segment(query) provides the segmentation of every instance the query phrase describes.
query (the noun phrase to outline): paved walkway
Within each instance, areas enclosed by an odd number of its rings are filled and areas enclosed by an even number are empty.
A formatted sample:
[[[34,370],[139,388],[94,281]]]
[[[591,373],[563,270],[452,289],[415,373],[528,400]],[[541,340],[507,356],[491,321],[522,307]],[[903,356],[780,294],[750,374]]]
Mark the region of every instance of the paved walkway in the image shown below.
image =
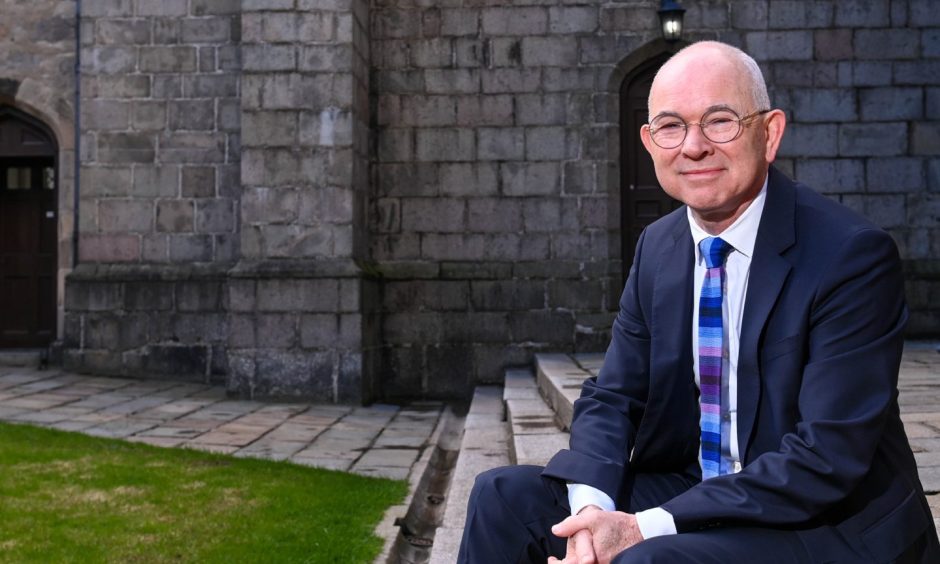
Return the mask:
[[[166,447],[186,447],[238,456],[290,461],[306,465],[398,479],[407,479],[427,446],[443,409],[442,403],[418,402],[404,407],[385,405],[359,407],[297,403],[271,403],[228,399],[221,387],[174,382],[95,377],[66,373],[54,368],[44,370],[0,366],[0,420],[38,425]]]

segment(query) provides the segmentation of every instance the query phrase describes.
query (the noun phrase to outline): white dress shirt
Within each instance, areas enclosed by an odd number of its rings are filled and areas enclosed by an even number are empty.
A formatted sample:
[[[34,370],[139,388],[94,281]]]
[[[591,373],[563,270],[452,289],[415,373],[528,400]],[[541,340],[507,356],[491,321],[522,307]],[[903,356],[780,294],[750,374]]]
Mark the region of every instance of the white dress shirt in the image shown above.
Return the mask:
[[[726,272],[722,313],[727,331],[729,357],[727,366],[730,421],[731,436],[729,437],[731,458],[735,461],[734,472],[740,471],[740,456],[737,432],[737,366],[741,326],[750,267],[758,229],[766,198],[767,182],[766,176],[761,191],[740,217],[719,236],[733,247],[726,260],[725,266]],[[687,208],[688,219],[694,244],[694,288],[692,322],[692,337],[693,367],[696,386],[699,386],[698,355],[693,352],[698,350],[698,306],[702,284],[707,269],[699,248],[699,242],[710,235],[701,228],[694,219],[691,210]],[[668,534],[677,534],[673,516],[659,506],[636,513],[638,528],[645,539]],[[606,493],[585,484],[568,484],[569,505],[574,516],[587,505],[595,505],[606,511],[614,511],[615,503]]]

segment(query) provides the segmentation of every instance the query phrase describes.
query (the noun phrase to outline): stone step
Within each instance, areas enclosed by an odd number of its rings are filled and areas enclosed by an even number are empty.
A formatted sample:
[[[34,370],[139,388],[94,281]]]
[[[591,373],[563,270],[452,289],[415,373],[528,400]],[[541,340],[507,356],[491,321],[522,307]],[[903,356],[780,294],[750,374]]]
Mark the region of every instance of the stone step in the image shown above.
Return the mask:
[[[539,391],[555,415],[557,426],[569,431],[573,414],[573,403],[579,397],[582,384],[585,379],[597,375],[604,358],[603,353],[578,354],[572,355],[561,353],[544,353],[535,355],[536,379]]]
[[[535,465],[545,465],[554,454],[568,446],[569,434],[561,430],[556,423],[555,413],[540,394],[533,371],[527,369],[512,369],[506,371],[503,397],[506,405],[507,420],[511,434],[509,458],[512,464]]]
[[[430,564],[450,564],[456,561],[465,522],[467,500],[477,474],[490,469],[509,464],[509,431],[505,422],[505,409],[503,401],[504,388],[499,386],[479,386],[475,389],[473,399],[466,417],[459,453],[445,501],[443,521],[435,533],[429,560]]]
[[[27,367],[34,368],[40,365],[47,351],[44,349],[0,349],[0,366],[9,367]]]

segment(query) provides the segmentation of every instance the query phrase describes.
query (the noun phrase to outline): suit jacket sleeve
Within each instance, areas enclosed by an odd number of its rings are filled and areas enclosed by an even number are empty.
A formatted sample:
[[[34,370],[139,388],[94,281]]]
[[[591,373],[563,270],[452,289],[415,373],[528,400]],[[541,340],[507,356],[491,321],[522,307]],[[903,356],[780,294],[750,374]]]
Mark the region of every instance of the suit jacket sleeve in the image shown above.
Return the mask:
[[[895,245],[886,233],[872,228],[859,228],[850,235],[822,269],[816,286],[790,290],[810,293],[806,303],[805,359],[762,359],[762,363],[801,363],[791,377],[799,378],[797,405],[798,413],[787,415],[796,421],[794,428],[782,430],[778,448],[764,451],[748,462],[740,473],[713,478],[697,485],[662,506],[673,515],[679,532],[727,524],[743,523],[785,526],[809,522],[846,498],[868,473],[890,411],[896,408],[897,373],[902,345],[902,332],[907,316],[903,298],[903,278]],[[762,370],[761,378],[770,378],[768,370]],[[772,423],[758,420],[755,427]]]
[[[620,489],[627,466],[627,458],[633,446],[637,430],[645,408],[649,382],[648,371],[650,347],[650,336],[641,306],[639,266],[646,232],[639,237],[635,258],[620,301],[620,308],[612,328],[612,339],[599,375],[584,382],[580,398],[575,402],[569,450],[562,450],[549,461],[543,474],[568,481],[586,484],[601,490],[615,500],[619,499]]]

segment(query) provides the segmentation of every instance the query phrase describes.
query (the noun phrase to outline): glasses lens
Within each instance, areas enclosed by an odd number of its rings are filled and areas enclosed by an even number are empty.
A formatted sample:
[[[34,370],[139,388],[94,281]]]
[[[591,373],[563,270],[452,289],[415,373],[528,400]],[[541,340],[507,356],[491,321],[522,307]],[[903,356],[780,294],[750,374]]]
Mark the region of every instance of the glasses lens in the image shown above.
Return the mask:
[[[685,122],[680,119],[673,117],[666,117],[655,120],[651,125],[651,135],[655,143],[664,148],[673,148],[681,144],[685,136],[686,128]]]
[[[702,128],[703,132],[707,138],[715,142],[720,143],[728,142],[732,140],[738,135],[741,126],[739,118],[737,114],[733,112],[725,110],[720,110],[704,115],[702,122]]]

